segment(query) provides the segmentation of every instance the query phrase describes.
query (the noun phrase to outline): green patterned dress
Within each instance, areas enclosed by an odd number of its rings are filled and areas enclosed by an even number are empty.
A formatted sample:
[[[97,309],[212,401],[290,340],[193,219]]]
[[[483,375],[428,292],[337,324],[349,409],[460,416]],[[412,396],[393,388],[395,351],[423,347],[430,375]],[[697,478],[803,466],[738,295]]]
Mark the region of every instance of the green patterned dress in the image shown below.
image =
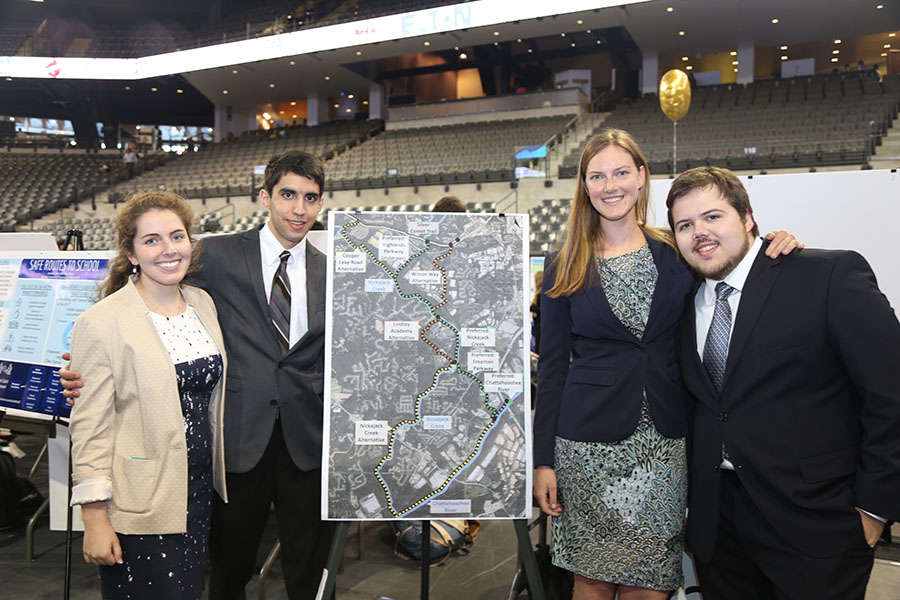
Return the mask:
[[[673,590],[682,585],[683,528],[686,508],[687,482],[685,438],[666,438],[657,431],[650,413],[645,391],[639,423],[631,437],[613,443],[572,441],[557,437],[555,443],[555,460],[562,515],[553,521],[552,540],[553,564],[585,577],[623,585],[660,590]],[[644,246],[624,255],[596,261],[605,294],[614,314],[640,339],[646,325],[658,273],[649,246]]]

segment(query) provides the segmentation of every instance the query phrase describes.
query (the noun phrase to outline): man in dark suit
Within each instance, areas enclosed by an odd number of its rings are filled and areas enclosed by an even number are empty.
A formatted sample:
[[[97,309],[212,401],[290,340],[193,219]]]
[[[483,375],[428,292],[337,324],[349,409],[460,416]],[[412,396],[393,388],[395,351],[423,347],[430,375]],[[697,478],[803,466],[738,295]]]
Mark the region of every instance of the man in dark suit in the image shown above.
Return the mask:
[[[667,201],[669,218],[681,255],[702,277],[690,295],[676,343],[684,384],[695,402],[689,443],[690,483],[687,546],[693,551],[704,600],[779,599],[862,600],[873,562],[873,548],[887,520],[900,518],[900,325],[865,259],[851,251],[803,250],[772,260],[765,258],[746,191],[732,172],[712,166],[687,171],[673,182]]]
[[[267,225],[246,232],[207,238],[201,242],[200,267],[187,281],[207,291],[215,302],[229,360],[226,385],[224,426],[228,504],[214,497],[210,543],[211,564],[210,595],[211,600],[245,599],[245,586],[254,573],[259,545],[273,502],[277,518],[284,578],[290,600],[307,600],[316,596],[334,529],[321,519],[321,455],[322,441],[326,258],[305,239],[323,205],[324,167],[316,157],[298,150],[274,156],[266,166],[264,187],[259,193],[260,202],[271,212]],[[60,373],[68,398],[77,398],[80,374],[63,369]]]
[[[205,238],[201,245],[201,267],[189,281],[207,291],[215,301],[229,359],[225,405],[225,436],[228,503],[214,499],[210,544],[211,560],[210,599],[244,598],[244,588],[255,570],[257,552],[272,502],[274,503],[281,546],[283,572],[289,597],[293,600],[315,598],[333,533],[330,525],[320,520],[326,257],[305,240],[323,204],[324,168],[318,159],[302,151],[292,151],[272,157],[265,170],[265,186],[259,193],[260,202],[271,212],[266,226],[237,234]],[[290,302],[275,308],[275,295],[284,286],[275,279],[286,274]],[[273,309],[284,313],[273,321]]]

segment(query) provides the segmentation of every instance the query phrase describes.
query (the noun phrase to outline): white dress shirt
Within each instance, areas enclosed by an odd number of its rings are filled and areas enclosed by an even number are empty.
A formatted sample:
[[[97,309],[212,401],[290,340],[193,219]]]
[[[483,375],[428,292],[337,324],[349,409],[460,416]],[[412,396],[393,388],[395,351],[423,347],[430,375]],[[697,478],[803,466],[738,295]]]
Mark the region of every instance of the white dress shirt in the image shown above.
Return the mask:
[[[706,278],[698,290],[695,297],[695,323],[697,335],[697,350],[702,361],[708,331],[712,323],[717,296],[715,289],[719,281]],[[757,238],[741,261],[722,281],[736,290],[727,298],[731,311],[731,327],[729,333],[729,344],[736,319],[740,302],[742,289],[745,285],[750,270],[762,245],[762,240]],[[720,468],[734,470],[733,463],[723,457]]]
[[[711,325],[717,296],[715,290],[718,280],[705,279],[704,284],[699,287],[695,297],[695,316],[697,351],[702,360],[708,331]],[[733,332],[734,325],[737,315],[741,297],[741,293],[753,263],[762,245],[762,240],[757,238],[747,253],[738,265],[727,275],[723,281],[736,290],[727,299],[730,307],[732,316],[730,333]],[[729,342],[731,338],[729,333]]]
[[[288,250],[291,255],[287,264],[287,271],[290,282],[291,294],[291,305],[289,343],[291,347],[299,341],[308,329],[306,261],[306,237],[297,245]],[[280,263],[280,255],[285,249],[277,239],[271,229],[271,225],[267,223],[260,231],[259,237],[260,245],[262,273],[267,300],[271,297],[271,290],[274,277]]]

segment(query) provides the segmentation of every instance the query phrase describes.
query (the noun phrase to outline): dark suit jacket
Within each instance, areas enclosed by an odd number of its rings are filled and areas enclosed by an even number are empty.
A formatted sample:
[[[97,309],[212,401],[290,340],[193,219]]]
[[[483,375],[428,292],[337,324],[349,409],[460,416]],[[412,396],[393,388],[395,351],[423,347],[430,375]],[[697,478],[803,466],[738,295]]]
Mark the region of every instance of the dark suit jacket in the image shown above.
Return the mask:
[[[229,360],[226,387],[224,426],[226,471],[240,473],[248,471],[258,463],[268,443],[279,407],[286,446],[296,466],[305,471],[320,467],[322,439],[326,258],[308,242],[306,255],[308,332],[283,357],[276,338],[263,282],[258,228],[245,232],[202,239],[199,271],[189,281],[207,291],[215,302]]]
[[[684,383],[696,402],[690,439],[691,472],[687,544],[702,561],[708,561],[713,553],[719,508],[721,441],[723,437],[741,483],[769,523],[801,552],[818,557],[834,556],[864,542],[861,524],[854,505],[892,520],[900,517],[900,325],[866,261],[857,253],[845,251],[803,250],[769,261],[762,249],[755,260],[742,293],[731,340],[722,393],[717,396],[697,353],[693,293],[690,297],[678,335],[678,349]]]
[[[643,339],[638,339],[614,314],[596,276],[594,283],[567,297],[551,298],[544,295],[554,284],[556,276],[555,255],[547,256],[542,288],[541,324],[542,336],[539,352],[536,409],[534,421],[534,457],[536,466],[554,466],[554,436],[579,441],[619,441],[633,433],[639,420],[643,393],[645,388],[656,428],[667,437],[685,437],[688,428],[687,403],[675,358],[674,335],[693,276],[669,246],[652,239],[647,239],[659,274]]]

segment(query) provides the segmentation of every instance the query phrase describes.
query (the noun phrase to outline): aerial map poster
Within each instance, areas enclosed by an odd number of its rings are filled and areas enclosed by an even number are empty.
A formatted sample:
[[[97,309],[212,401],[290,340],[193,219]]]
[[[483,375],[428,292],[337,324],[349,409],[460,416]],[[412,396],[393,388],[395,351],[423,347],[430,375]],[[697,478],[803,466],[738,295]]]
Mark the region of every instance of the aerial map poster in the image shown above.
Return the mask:
[[[431,519],[440,517],[496,519],[525,518],[531,514],[530,345],[528,234],[526,214],[358,212],[333,211],[329,213],[328,312],[326,334],[323,463],[323,518],[337,520]]]

